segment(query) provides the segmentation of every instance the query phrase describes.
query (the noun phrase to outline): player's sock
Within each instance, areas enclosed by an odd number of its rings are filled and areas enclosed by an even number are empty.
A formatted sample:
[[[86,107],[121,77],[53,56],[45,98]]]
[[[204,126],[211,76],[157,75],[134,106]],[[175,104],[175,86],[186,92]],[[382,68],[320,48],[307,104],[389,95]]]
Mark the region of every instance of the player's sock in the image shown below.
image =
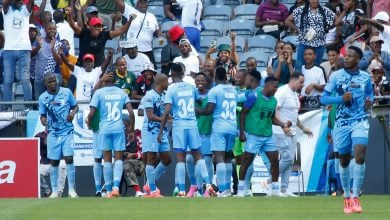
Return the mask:
[[[337,184],[337,190],[341,190],[342,188],[340,177],[340,170],[339,166],[340,160],[339,158],[335,158],[334,162],[335,172]]]
[[[94,162],[93,169],[94,179],[95,183],[96,191],[97,192],[101,191],[102,187],[101,181],[103,169],[102,167],[102,163]]]
[[[204,158],[207,169],[210,183],[211,183],[214,175],[214,169],[212,159],[212,157],[207,155],[208,156],[204,156]]]
[[[279,188],[279,182],[272,182],[272,186],[271,184],[272,190],[278,190]]]
[[[57,192],[58,190],[58,180],[59,166],[50,166],[50,180],[52,188],[52,193]]]
[[[208,172],[206,167],[205,160],[203,159],[201,159],[196,162],[196,166],[195,168],[199,170],[199,174],[200,174],[204,183],[208,184],[212,183],[209,180]]]
[[[251,183],[251,179],[253,172],[253,163],[251,163],[248,167],[245,177],[244,189],[246,190],[250,190]]]
[[[66,169],[68,181],[68,185],[69,191],[75,191],[75,168],[74,163],[70,163],[72,164],[66,164]]]
[[[350,181],[350,187],[353,191],[354,174],[355,166],[355,164],[356,164],[354,159],[352,159],[349,164]]]
[[[134,185],[132,186],[135,192],[140,192],[140,188],[139,185]]]
[[[244,190],[245,180],[239,180],[238,185],[238,190]]]
[[[216,168],[216,172],[218,187],[220,192],[223,192],[225,189],[226,184],[225,180],[226,176],[226,168],[225,163],[217,163]]]
[[[185,192],[185,163],[183,162],[178,162],[176,166],[176,167],[179,189],[180,192]]]
[[[114,168],[113,179],[114,180],[113,185],[114,187],[119,188],[121,179],[122,178],[123,170],[123,161],[121,160],[116,160],[114,164]]]
[[[341,181],[345,196],[345,198],[350,198],[350,180],[349,167],[343,168],[340,164],[340,177]]]
[[[151,165],[147,164],[145,170],[147,178],[149,181],[148,180],[150,191],[152,192],[156,191],[155,176],[155,169],[153,165]]]
[[[165,173],[167,166],[165,165],[161,162],[160,162],[155,169],[155,181],[158,181],[161,176]]]
[[[225,163],[226,168],[226,172],[225,183],[226,183],[225,190],[231,190],[231,186],[232,178],[233,168],[232,163]]]
[[[112,190],[113,171],[112,167],[112,163],[110,162],[104,162],[103,173],[105,183],[107,192],[111,192]]]
[[[360,190],[364,180],[365,172],[365,163],[361,164],[357,164],[356,162],[354,172],[353,192],[353,196],[354,198],[359,197]]]
[[[197,183],[196,184],[195,168],[195,164],[194,159],[192,155],[188,153],[186,156],[186,164],[187,174],[190,180],[191,185],[196,185]]]

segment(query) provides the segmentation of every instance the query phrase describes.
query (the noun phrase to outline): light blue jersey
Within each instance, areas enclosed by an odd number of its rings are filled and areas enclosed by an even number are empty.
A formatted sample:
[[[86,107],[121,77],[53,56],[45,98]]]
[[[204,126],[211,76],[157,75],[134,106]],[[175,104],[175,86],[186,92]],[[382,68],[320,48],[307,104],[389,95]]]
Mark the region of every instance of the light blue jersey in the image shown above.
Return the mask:
[[[114,86],[110,86],[108,87],[104,87],[97,90],[93,96],[91,102],[89,106],[100,110],[99,134],[119,133],[124,131],[124,125],[122,121],[122,110],[126,104],[130,102],[127,94],[121,89]]]
[[[351,102],[347,104],[343,102],[337,105],[336,114],[336,123],[347,123],[347,122],[360,120],[366,118],[365,105],[365,99],[368,98],[373,99],[373,92],[372,88],[370,75],[366,72],[360,70],[354,73],[349,73],[344,70],[346,69],[340,69],[332,74],[328,82],[325,87],[325,91],[331,94],[334,92],[337,97],[341,98],[345,92],[352,92],[353,98]]]
[[[73,126],[72,122],[67,122],[67,117],[71,109],[77,105],[76,101],[71,91],[67,88],[60,87],[56,94],[51,94],[46,91],[40,95],[39,100],[39,111],[40,115],[47,117],[47,125],[49,134],[56,136],[63,136],[73,132]]]
[[[236,134],[237,132],[236,112],[237,100],[237,92],[235,88],[231,85],[220,84],[210,90],[208,94],[208,103],[214,103],[215,105],[213,116],[213,128],[212,132],[223,133]]]
[[[143,131],[150,132],[153,134],[158,134],[159,132],[161,122],[149,121],[146,112],[147,109],[153,109],[153,114],[159,117],[163,115],[165,109],[164,102],[165,98],[165,94],[164,93],[160,94],[153,89],[147,92],[143,99],[143,107],[145,111],[144,122],[142,129]]]
[[[196,87],[188,83],[184,82],[177,83],[173,83],[168,89],[165,96],[165,104],[172,104],[173,127],[179,127],[182,129],[192,129],[197,128],[197,123],[195,113],[195,100],[197,100],[199,96]]]

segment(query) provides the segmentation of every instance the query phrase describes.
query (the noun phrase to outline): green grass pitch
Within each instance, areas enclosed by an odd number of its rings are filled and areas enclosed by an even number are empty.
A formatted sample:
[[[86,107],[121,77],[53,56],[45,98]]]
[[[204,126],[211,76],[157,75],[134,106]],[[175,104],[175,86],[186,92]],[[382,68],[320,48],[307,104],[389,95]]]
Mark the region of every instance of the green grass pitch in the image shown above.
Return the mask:
[[[295,219],[333,219],[390,219],[390,196],[384,196],[364,195],[361,199],[364,213],[358,214],[345,215],[342,210],[343,202],[342,197],[308,196],[296,198],[270,198],[261,196],[250,198],[174,198],[170,197],[162,198],[132,198],[128,197],[124,198],[109,199],[101,198],[84,198],[72,199],[68,198],[54,199],[0,199],[0,219],[16,219],[25,220],[35,219],[39,220],[50,219],[64,219],[68,220],[79,219],[105,219],[109,220],[114,219],[151,219],[155,220],[170,219],[181,219],[185,220],[194,219],[221,219],[225,220],[230,219],[242,220],[263,219],[282,219],[286,220]]]

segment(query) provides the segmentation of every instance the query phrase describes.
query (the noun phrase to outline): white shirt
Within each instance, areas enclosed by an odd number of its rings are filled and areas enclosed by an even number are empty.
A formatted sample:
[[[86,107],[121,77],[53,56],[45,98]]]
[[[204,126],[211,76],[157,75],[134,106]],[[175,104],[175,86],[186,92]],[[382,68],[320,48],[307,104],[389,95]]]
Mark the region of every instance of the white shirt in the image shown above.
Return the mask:
[[[142,70],[144,70],[145,64],[151,63],[150,59],[145,54],[138,52],[136,58],[132,59],[127,55],[124,56],[125,59],[127,64],[127,69],[128,71],[132,71],[135,75],[137,77],[141,75]]]
[[[324,70],[321,67],[315,66],[309,69],[306,69],[305,66],[302,66],[302,73],[303,73],[305,78],[304,87],[302,88],[301,95],[304,96],[313,96],[322,95],[322,93],[315,89],[312,90],[310,94],[306,94],[305,92],[306,88],[309,84],[313,83],[321,85],[325,85],[326,83],[324,76],[325,76]]]
[[[145,14],[140,12],[135,8],[125,4],[125,9],[123,15],[128,19],[131,14],[136,14],[137,16],[132,22],[127,33],[127,39],[137,39],[138,43],[138,51],[145,52],[152,51],[152,42],[154,34],[158,29],[159,31],[159,26],[156,18],[153,14],[148,12]],[[144,19],[145,16],[145,21]],[[137,37],[138,34],[138,38]]]
[[[383,33],[380,32],[379,34],[380,38],[385,42],[382,45],[382,51],[384,51],[390,53],[390,26],[386,25],[384,25],[384,29]]]
[[[186,69],[185,74],[186,75],[190,76],[192,71],[193,72],[198,73],[199,71],[199,61],[198,57],[192,56],[194,55],[190,55],[186,58],[181,57],[183,56],[179,56],[175,58],[174,57],[173,63],[180,62],[184,64]]]
[[[3,10],[4,24],[4,38],[5,36],[4,50],[32,50],[31,44],[29,38],[29,21],[30,13],[25,5],[21,6],[21,10],[13,10],[11,4],[6,15]]]
[[[64,21],[64,22],[56,24],[57,28],[57,32],[60,40],[66,39],[69,43],[70,47],[69,54],[74,55],[75,55],[74,46],[74,32],[73,30],[67,22],[68,21]]]
[[[99,80],[99,78],[102,73],[101,67],[97,67],[91,70],[93,71],[89,72],[85,72],[87,71],[83,68],[75,65],[74,68],[73,75],[77,78],[76,93],[76,100],[90,100],[91,98],[91,94],[94,87],[97,83]]]
[[[291,131],[294,136],[296,132],[296,126],[298,117],[298,113],[300,106],[299,97],[298,99],[298,94],[291,89],[288,84],[287,84],[278,88],[278,89],[274,96],[276,98],[277,102],[277,113],[279,117],[280,120],[284,123],[288,121],[292,121]],[[273,133],[278,134],[285,134],[280,126],[273,126]]]
[[[203,7],[202,1],[200,0],[176,0],[177,3],[182,7],[182,11],[181,22],[182,27],[191,27],[196,28],[199,30],[201,30],[200,20],[201,14]]]

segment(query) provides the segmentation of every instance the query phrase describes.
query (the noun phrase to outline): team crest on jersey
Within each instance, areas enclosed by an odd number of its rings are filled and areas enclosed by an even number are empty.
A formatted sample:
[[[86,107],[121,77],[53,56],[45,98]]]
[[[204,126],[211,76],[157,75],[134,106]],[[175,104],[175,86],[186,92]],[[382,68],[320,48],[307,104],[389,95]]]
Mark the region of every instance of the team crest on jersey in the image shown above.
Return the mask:
[[[93,88],[93,84],[88,82],[84,82],[82,90],[84,96],[87,97],[91,97],[91,92]]]
[[[131,82],[131,78],[127,78],[126,81],[129,85]]]

